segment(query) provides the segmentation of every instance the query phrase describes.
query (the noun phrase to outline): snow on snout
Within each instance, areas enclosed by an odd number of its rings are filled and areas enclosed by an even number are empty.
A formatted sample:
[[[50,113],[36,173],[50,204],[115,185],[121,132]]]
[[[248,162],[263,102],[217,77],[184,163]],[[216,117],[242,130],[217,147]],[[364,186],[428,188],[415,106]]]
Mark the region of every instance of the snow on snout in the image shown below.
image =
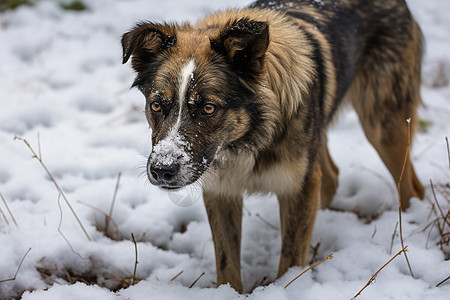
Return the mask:
[[[191,155],[185,150],[190,150],[190,145],[187,141],[183,140],[181,136],[177,133],[178,134],[171,135],[160,141],[154,146],[151,155],[150,161],[153,165],[160,166],[169,166],[175,163],[182,165],[184,164],[188,164],[192,159]]]

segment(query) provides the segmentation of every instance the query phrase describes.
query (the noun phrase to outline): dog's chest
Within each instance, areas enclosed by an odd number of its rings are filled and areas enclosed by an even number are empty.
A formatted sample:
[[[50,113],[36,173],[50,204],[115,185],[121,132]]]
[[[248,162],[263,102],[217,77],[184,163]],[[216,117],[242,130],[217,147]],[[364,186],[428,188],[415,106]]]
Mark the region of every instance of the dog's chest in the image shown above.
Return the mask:
[[[251,194],[258,193],[269,193],[282,194],[291,189],[295,186],[296,182],[291,169],[280,163],[276,163],[263,170],[255,170],[255,158],[250,154],[242,153],[231,158],[225,159],[207,174],[207,180],[203,180],[204,189],[227,195],[240,195],[243,193]]]

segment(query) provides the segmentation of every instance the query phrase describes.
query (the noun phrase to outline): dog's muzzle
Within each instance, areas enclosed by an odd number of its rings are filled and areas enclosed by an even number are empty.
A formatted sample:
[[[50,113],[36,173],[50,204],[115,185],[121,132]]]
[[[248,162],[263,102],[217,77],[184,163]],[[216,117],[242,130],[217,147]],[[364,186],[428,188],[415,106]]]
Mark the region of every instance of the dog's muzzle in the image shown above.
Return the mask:
[[[158,165],[148,166],[147,170],[148,174],[147,174],[149,179],[152,184],[159,186],[166,189],[175,189],[180,187],[176,183],[176,179],[180,169],[180,166],[177,164],[173,164],[171,165]]]

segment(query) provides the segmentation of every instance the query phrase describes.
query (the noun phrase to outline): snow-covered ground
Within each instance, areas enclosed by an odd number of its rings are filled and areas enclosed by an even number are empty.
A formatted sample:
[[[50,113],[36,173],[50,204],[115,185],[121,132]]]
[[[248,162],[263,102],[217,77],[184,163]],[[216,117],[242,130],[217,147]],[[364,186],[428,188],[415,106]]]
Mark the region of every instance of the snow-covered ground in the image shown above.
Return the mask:
[[[176,199],[149,185],[142,173],[150,147],[150,133],[142,112],[145,99],[135,90],[129,90],[134,75],[129,65],[121,65],[120,36],[138,20],[155,20],[194,21],[209,12],[232,5],[242,7],[250,1],[197,0],[193,1],[94,0],[86,1],[90,10],[82,12],[62,11],[55,1],[39,1],[38,5],[0,13],[0,190],[17,222],[17,227],[4,204],[0,200],[0,280],[13,277],[24,254],[31,247],[14,281],[0,282],[0,299],[22,296],[24,300],[80,299],[351,299],[378,269],[401,249],[397,230],[390,254],[390,245],[398,218],[395,185],[373,149],[367,144],[353,111],[343,112],[329,136],[331,153],[340,168],[340,185],[330,210],[319,210],[312,246],[316,247],[314,263],[333,253],[334,257],[305,274],[285,289],[285,285],[303,270],[299,267],[292,268],[281,278],[275,280],[280,249],[279,225],[276,198],[269,196],[251,197],[246,200],[243,224],[242,275],[247,296],[238,295],[230,286],[215,287],[215,263],[210,231],[202,201],[194,201],[194,205],[175,205]],[[424,202],[413,198],[411,207],[403,215],[403,233],[415,279],[410,276],[404,257],[396,257],[362,293],[357,299],[450,299],[450,281],[435,286],[450,275],[449,246],[440,247],[441,235],[437,227],[434,201],[429,184],[431,179],[435,185],[438,200],[445,215],[449,208],[450,176],[445,138],[450,132],[450,1],[434,0],[409,0],[408,3],[423,29],[426,41],[422,92],[424,103],[419,112],[421,119],[429,124],[427,131],[418,133],[411,152],[419,178],[427,188]],[[43,168],[24,143],[14,136],[25,138],[45,163],[76,212],[91,239],[86,236]],[[109,227],[109,239],[103,232],[106,217],[98,210],[109,213],[119,171],[122,175]],[[135,247],[130,234],[135,235],[138,254],[136,284],[129,287],[135,264]],[[204,273],[191,289],[191,284]]]

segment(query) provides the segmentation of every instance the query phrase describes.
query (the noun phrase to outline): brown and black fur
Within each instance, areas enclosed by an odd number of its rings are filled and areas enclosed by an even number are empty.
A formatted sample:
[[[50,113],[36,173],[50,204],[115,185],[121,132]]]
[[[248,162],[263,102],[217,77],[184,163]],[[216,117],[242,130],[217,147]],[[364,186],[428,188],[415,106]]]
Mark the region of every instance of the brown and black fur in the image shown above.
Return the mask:
[[[282,242],[278,276],[282,276],[289,267],[306,264],[317,208],[328,206],[336,190],[338,170],[328,153],[326,130],[338,108],[347,101],[355,108],[368,139],[376,149],[395,180],[399,180],[408,143],[407,119],[411,118],[413,127],[417,120],[416,110],[420,100],[419,90],[422,49],[422,34],[403,0],[273,1],[256,1],[247,9],[220,12],[207,17],[194,25],[141,23],[123,36],[124,63],[132,56],[132,66],[137,72],[135,84],[147,98],[146,115],[152,130],[153,149],[148,162],[148,177],[152,183],[168,189],[181,187],[196,182],[201,182],[215,246],[218,284],[230,283],[236,290],[243,292],[240,274],[240,248],[243,193],[275,193],[279,198]],[[399,192],[403,209],[408,209],[410,197],[423,198],[424,191],[408,158]],[[193,70],[186,89],[182,88],[183,80],[183,70]],[[177,147],[176,154],[161,149],[162,141]],[[216,108],[213,114],[204,114],[205,105]],[[155,102],[159,110],[153,110]]]

